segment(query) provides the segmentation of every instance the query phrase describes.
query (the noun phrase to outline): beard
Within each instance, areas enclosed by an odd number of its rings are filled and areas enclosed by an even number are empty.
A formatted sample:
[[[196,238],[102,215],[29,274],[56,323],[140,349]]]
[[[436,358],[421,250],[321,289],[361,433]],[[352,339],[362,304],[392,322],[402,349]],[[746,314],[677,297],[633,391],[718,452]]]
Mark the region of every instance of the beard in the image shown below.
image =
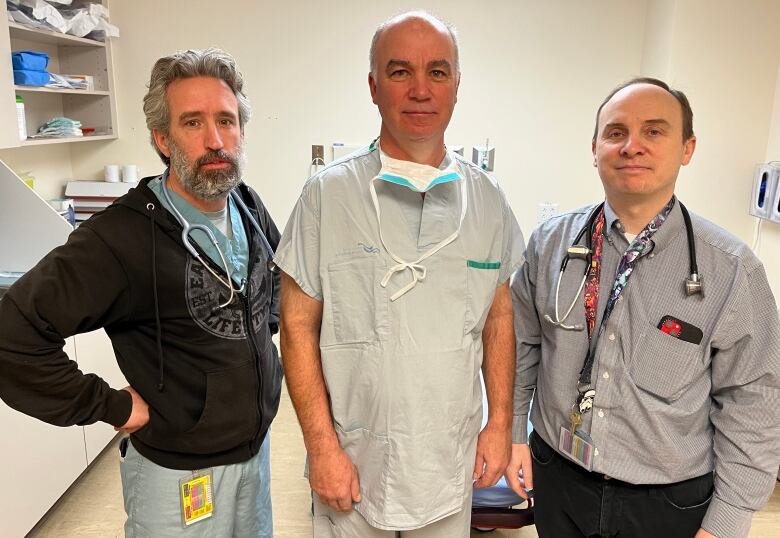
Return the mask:
[[[170,163],[185,190],[190,194],[202,200],[213,200],[223,197],[241,182],[242,171],[244,164],[244,156],[242,146],[237,146],[235,155],[223,150],[209,151],[195,160],[190,161],[184,151],[179,148],[174,141],[170,139],[169,143],[170,155]],[[223,169],[207,170],[202,169],[203,166],[214,161],[223,161],[229,163],[229,167]]]

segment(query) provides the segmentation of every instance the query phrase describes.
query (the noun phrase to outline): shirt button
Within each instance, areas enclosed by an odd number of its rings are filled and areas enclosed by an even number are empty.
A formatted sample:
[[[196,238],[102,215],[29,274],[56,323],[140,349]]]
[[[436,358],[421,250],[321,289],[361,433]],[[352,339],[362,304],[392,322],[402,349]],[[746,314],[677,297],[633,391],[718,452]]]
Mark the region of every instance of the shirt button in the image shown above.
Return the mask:
[[[605,414],[603,410],[599,410],[598,413],[599,418],[603,418],[605,415]]]
[[[648,258],[654,258],[655,254],[656,253],[651,252],[648,256],[650,257]]]
[[[594,448],[594,455],[597,456],[599,455],[599,451],[597,447],[595,450]]]
[[[608,337],[608,338],[610,341],[614,341],[616,337],[615,337],[614,333],[611,333]]]
[[[610,377],[608,372],[604,372],[602,376],[605,379],[609,379],[609,377]]]

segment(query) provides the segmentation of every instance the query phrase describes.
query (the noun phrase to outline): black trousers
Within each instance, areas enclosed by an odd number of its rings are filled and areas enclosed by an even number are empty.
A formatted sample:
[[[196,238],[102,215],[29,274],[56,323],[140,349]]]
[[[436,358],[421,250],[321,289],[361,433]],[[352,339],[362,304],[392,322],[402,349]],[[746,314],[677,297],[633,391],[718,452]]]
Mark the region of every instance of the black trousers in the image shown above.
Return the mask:
[[[560,455],[536,434],[532,432],[530,443],[533,459],[534,497],[535,504],[534,513],[536,527],[540,538],[595,538],[599,537],[642,538],[660,537],[665,538],[693,538],[699,528],[713,493],[713,473],[676,483],[663,485],[634,485],[590,472]]]

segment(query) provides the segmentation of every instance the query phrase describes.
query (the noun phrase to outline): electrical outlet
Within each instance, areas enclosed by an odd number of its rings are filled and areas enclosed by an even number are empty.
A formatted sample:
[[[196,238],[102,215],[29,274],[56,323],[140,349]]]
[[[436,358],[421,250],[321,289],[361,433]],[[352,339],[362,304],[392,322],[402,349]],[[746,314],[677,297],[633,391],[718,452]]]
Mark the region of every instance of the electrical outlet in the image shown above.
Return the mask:
[[[311,155],[312,161],[319,160],[320,164],[324,163],[324,145],[312,145]]]
[[[558,210],[559,204],[550,202],[540,202],[538,205],[537,223],[540,224],[559,213]]]

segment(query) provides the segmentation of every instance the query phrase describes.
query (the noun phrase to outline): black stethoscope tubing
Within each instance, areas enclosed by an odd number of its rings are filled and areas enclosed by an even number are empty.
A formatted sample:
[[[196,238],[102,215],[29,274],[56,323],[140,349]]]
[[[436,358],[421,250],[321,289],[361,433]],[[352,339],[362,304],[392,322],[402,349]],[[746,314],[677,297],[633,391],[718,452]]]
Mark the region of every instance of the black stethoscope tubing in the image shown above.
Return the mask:
[[[554,325],[567,330],[583,330],[584,326],[580,324],[572,325],[565,325],[564,323],[577,301],[592,263],[592,237],[597,217],[604,205],[603,201],[591,211],[585,224],[577,234],[571,246],[567,250],[566,254],[561,263],[555,291],[555,320],[547,313],[544,318]],[[558,295],[562,278],[568,263],[573,258],[586,260],[583,275],[583,279],[574,300],[563,317],[559,316],[558,310],[559,300]],[[701,280],[698,271],[694,234],[690,215],[686,207],[678,200],[685,224],[688,247],[690,275],[685,282],[685,291],[687,296],[702,294],[703,290]],[[585,247],[579,244],[585,235]]]

